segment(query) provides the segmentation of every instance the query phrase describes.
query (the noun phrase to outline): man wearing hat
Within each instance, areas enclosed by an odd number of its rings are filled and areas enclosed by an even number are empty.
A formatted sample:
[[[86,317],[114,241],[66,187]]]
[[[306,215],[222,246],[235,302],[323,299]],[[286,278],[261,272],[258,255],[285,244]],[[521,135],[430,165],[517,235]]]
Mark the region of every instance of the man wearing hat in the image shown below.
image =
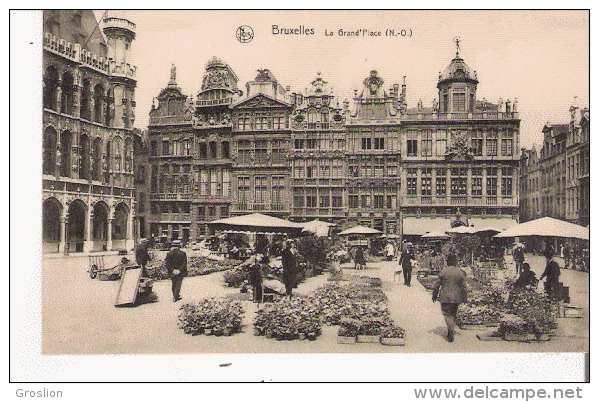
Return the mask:
[[[296,258],[296,253],[293,242],[292,240],[287,240],[285,245],[285,249],[283,250],[281,255],[282,259],[283,277],[283,281],[285,285],[286,291],[287,296],[291,297],[293,287],[295,282],[296,270],[297,259]]]
[[[399,259],[399,263],[402,267],[404,278],[404,285],[411,287],[412,268],[412,264],[411,260],[415,258],[412,249],[412,243],[407,243],[402,251],[401,255]]]
[[[546,277],[547,279],[544,286],[545,287],[545,291],[548,295],[553,297],[559,300],[559,284],[560,268],[554,254],[553,248],[550,245],[545,252],[545,256],[547,259],[547,263],[546,267],[544,271],[541,275],[539,281]]]
[[[169,278],[171,277],[173,298],[174,302],[181,300],[180,292],[183,279],[187,274],[187,256],[185,252],[180,249],[180,244],[176,243],[172,245],[171,249],[167,254],[165,258],[165,263]]]
[[[142,238],[135,251],[136,263],[142,267],[142,277],[147,277],[147,272],[146,267],[148,263],[151,259],[151,257],[148,251],[148,241],[146,238]]]

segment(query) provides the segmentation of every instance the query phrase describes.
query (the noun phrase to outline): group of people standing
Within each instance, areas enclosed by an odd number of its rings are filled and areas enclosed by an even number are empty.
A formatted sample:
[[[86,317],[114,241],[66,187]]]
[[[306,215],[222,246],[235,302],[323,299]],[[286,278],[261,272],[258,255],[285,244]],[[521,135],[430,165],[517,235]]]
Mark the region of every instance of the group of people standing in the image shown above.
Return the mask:
[[[296,285],[297,275],[298,270],[297,251],[295,247],[295,243],[291,240],[286,240],[284,248],[281,253],[282,265],[282,278],[285,289],[285,295],[291,298],[293,289]],[[266,266],[268,263],[268,257],[263,254],[257,253],[243,264],[248,268],[249,282],[253,290],[253,301],[257,303],[261,302],[263,297],[264,277]],[[273,277],[266,277],[271,282],[275,282]],[[278,293],[277,289],[270,289]]]

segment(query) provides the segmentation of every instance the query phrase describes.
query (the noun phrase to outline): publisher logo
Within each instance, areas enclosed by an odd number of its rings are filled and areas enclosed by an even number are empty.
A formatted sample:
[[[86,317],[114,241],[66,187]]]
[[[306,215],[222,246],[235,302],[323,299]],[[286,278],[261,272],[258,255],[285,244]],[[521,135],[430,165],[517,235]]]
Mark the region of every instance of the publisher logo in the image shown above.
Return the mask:
[[[253,29],[249,26],[245,25],[242,25],[237,29],[236,34],[237,40],[241,43],[247,43],[251,41],[254,37],[254,33]]]

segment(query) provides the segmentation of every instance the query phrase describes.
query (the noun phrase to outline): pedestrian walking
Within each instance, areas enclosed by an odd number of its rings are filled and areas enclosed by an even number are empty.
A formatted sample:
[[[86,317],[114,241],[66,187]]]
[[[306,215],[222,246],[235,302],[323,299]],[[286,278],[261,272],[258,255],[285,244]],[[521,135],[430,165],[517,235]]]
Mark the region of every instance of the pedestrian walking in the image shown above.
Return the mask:
[[[393,261],[395,256],[395,249],[393,244],[389,241],[386,246],[386,251],[387,261]]]
[[[433,302],[440,301],[442,312],[444,316],[448,330],[447,339],[450,343],[454,341],[455,327],[455,321],[459,304],[466,302],[468,294],[466,278],[466,273],[456,265],[458,265],[457,256],[453,253],[449,253],[446,258],[447,265],[441,272],[434,288],[432,298]]]
[[[262,277],[263,275],[262,263],[263,257],[261,254],[256,254],[251,260],[248,267],[249,271],[248,274],[248,278],[249,282],[252,287],[253,291],[253,303],[259,303],[262,301],[263,293],[262,283],[263,279]]]
[[[560,268],[554,254],[553,249],[547,249],[546,252],[547,263],[544,271],[541,275],[539,279],[547,278],[544,285],[545,291],[548,295],[557,299],[561,298],[560,297],[559,292],[559,284]]]
[[[355,270],[360,270],[365,269],[366,263],[364,252],[362,246],[357,246],[356,249],[354,256]]]
[[[165,258],[165,263],[168,275],[172,282],[172,293],[174,302],[181,300],[180,292],[183,279],[187,274],[187,256],[185,252],[181,250],[179,244],[176,243],[171,246],[171,250],[167,254]]]
[[[513,251],[513,259],[515,263],[516,267],[516,275],[520,275],[522,271],[522,265],[524,262],[525,257],[524,256],[524,252],[522,246],[519,244],[517,244]]]
[[[146,267],[148,263],[151,259],[151,256],[148,250],[148,239],[142,238],[139,243],[135,250],[136,263],[142,267],[142,277],[146,277],[148,276]]]
[[[409,242],[404,249],[401,254],[398,262],[401,266],[403,271],[404,281],[404,285],[409,287],[411,286],[412,268],[412,264],[411,260],[415,258],[411,247]]]
[[[293,288],[295,284],[297,272],[297,253],[295,249],[294,244],[292,240],[287,240],[285,244],[285,248],[282,252],[282,267],[283,283],[285,284],[286,292],[287,296],[291,297]]]

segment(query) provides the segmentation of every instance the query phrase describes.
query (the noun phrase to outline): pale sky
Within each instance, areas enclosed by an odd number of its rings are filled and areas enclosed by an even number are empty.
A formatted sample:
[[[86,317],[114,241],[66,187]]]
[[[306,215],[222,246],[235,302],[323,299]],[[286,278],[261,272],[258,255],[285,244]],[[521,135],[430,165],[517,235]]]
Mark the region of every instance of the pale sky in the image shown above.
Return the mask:
[[[258,68],[269,68],[282,85],[298,92],[308,87],[319,70],[341,99],[351,98],[353,88],[361,88],[361,83],[374,68],[384,80],[386,89],[406,76],[408,107],[415,107],[420,98],[427,107],[437,95],[438,73],[448,65],[455,54],[454,37],[460,36],[461,56],[472,70],[476,70],[479,78],[477,98],[494,102],[517,98],[521,119],[522,147],[542,142],[541,129],[546,122],[565,123],[569,121],[569,107],[576,101],[581,108],[589,106],[589,20],[587,11],[178,11],[122,11],[108,11],[110,16],[122,16],[137,24],[137,36],[132,46],[133,63],[137,66],[136,127],[146,129],[152,100],[168,83],[171,63],[177,66],[177,82],[187,96],[199,92],[206,62],[215,55],[227,62],[239,77],[240,88],[245,91],[245,83],[253,79]],[[272,34],[272,24],[284,28],[314,28],[314,36],[298,35],[276,36]],[[382,37],[338,37],[339,29],[354,31],[360,28],[382,32]],[[250,25],[256,34],[250,43],[240,44],[234,34],[239,25]],[[385,29],[411,29],[412,37],[385,37]],[[325,37],[325,29],[335,36]]]

